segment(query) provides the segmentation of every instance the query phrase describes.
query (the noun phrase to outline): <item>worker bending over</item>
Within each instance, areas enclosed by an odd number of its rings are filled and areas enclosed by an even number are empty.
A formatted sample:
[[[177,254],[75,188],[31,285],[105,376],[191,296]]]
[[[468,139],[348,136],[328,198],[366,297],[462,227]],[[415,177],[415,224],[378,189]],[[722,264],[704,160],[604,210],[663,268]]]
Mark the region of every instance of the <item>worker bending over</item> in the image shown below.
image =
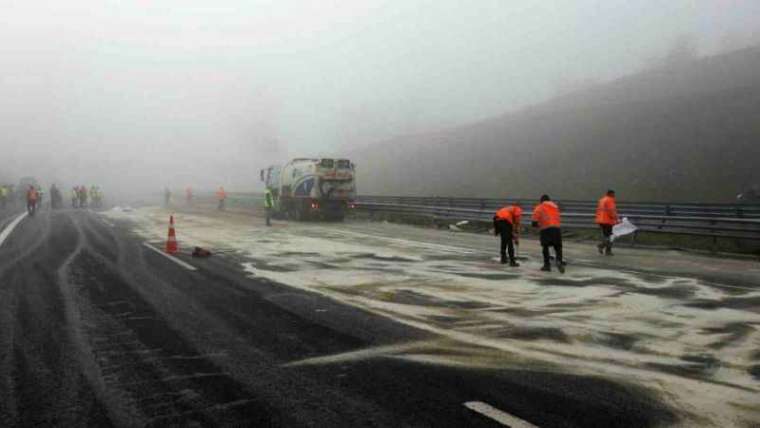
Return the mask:
[[[494,234],[501,237],[500,248],[501,264],[507,264],[507,251],[508,249],[509,261],[510,266],[515,267],[519,266],[515,258],[515,252],[514,243],[519,244],[519,233],[522,210],[517,202],[509,206],[505,206],[498,210],[493,218],[494,228]]]
[[[543,254],[544,264],[540,270],[550,272],[551,268],[549,251],[549,247],[553,247],[555,252],[555,256],[557,263],[557,267],[561,274],[565,272],[565,264],[562,255],[562,244],[560,210],[558,206],[552,201],[548,195],[541,195],[540,202],[534,209],[532,219],[532,226],[540,228],[540,240]]]

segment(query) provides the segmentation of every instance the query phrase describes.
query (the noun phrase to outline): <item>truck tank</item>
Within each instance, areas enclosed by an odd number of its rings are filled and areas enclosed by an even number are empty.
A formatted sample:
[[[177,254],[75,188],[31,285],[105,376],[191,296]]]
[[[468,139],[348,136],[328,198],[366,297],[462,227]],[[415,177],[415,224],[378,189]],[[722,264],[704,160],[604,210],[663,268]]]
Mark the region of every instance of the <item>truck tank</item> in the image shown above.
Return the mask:
[[[317,158],[297,158],[282,166],[271,166],[261,171],[261,179],[272,193],[274,201],[274,212],[275,216],[298,220],[314,219],[335,220],[342,220],[348,210],[352,208],[356,193],[354,164],[349,159]]]

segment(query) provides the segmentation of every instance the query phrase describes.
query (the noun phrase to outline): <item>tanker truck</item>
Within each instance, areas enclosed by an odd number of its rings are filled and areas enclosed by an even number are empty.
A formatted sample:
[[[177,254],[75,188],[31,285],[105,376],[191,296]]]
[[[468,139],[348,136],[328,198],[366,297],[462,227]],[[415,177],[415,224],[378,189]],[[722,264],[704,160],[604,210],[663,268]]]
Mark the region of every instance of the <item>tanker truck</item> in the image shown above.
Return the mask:
[[[308,219],[343,220],[347,211],[352,208],[356,194],[354,165],[349,159],[317,158],[296,158],[282,166],[274,165],[260,171],[261,179],[274,198],[273,215],[279,218],[286,218],[299,221]]]

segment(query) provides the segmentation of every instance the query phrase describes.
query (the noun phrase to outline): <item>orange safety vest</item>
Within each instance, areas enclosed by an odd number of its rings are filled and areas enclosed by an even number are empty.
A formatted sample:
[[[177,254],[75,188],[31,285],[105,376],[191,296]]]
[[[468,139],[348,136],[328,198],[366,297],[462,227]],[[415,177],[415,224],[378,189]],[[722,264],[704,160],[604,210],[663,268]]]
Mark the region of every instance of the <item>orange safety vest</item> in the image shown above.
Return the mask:
[[[226,193],[223,188],[220,188],[216,193],[217,198],[220,200],[224,200],[226,197]]]
[[[596,212],[595,223],[602,225],[614,225],[618,223],[618,219],[615,198],[610,196],[604,196],[599,200]]]
[[[541,230],[554,227],[560,227],[561,223],[560,218],[560,211],[558,206],[553,201],[545,201],[535,207],[532,218],[532,221],[537,222]]]
[[[500,220],[506,221],[513,225],[520,223],[520,219],[522,214],[522,210],[520,207],[512,205],[514,206],[504,207],[498,210],[495,215],[497,221]]]
[[[38,198],[38,193],[36,189],[31,189],[27,191],[27,199],[30,201],[36,201]]]

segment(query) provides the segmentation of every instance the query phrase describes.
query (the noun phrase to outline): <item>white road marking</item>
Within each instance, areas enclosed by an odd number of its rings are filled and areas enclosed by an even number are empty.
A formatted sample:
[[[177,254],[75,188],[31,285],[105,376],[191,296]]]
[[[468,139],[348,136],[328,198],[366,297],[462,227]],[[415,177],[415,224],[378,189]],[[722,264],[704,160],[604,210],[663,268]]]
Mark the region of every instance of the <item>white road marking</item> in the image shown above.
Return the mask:
[[[197,268],[177,258],[158,249],[153,246],[148,242],[144,242],[144,246],[167,258],[172,261],[181,266],[191,271],[196,271]]]
[[[513,416],[486,403],[478,401],[464,402],[464,406],[472,410],[511,428],[538,428],[538,427],[528,422]]]
[[[15,228],[28,214],[26,211],[15,218],[0,234],[0,248],[4,242],[13,231]]]

